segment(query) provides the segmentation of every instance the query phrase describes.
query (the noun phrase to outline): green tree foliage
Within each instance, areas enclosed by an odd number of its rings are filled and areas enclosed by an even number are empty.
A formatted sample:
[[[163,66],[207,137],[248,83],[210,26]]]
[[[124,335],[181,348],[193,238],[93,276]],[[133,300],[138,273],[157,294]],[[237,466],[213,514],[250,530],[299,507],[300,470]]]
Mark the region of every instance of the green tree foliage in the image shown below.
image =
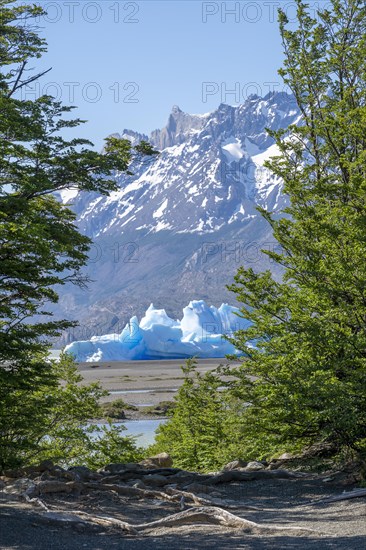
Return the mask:
[[[183,384],[179,389],[175,398],[176,404],[167,423],[161,424],[157,430],[156,443],[149,449],[149,453],[162,452],[167,452],[172,456],[175,467],[200,471],[208,471],[223,466],[228,460],[228,447],[231,443],[230,421],[232,417],[229,413],[230,409],[226,392],[218,390],[223,383],[215,371],[200,374],[197,370],[197,363],[193,360],[188,360],[185,366],[181,367],[185,376]]]
[[[280,216],[262,210],[282,248],[282,253],[267,252],[272,259],[283,266],[285,274],[282,282],[275,281],[269,272],[256,274],[252,269],[240,268],[231,289],[242,304],[242,315],[253,322],[251,328],[237,333],[232,341],[247,357],[236,372],[236,386],[249,406],[244,417],[245,429],[242,445],[246,452],[259,455],[300,448],[315,442],[331,442],[335,450],[346,449],[363,454],[366,450],[366,183],[365,175],[366,141],[366,6],[361,0],[332,0],[332,10],[325,8],[314,18],[302,0],[297,0],[297,26],[290,25],[284,12],[280,10],[280,26],[285,54],[284,68],[279,72],[294,94],[302,114],[301,124],[273,134],[280,153],[266,165],[284,181],[284,191],[289,199],[289,205]],[[246,346],[249,340],[256,340],[256,350]]]
[[[70,356],[62,355],[59,362],[52,361],[52,372],[57,383],[50,384],[41,372],[33,388],[8,384],[6,398],[0,399],[0,416],[1,420],[0,441],[0,470],[25,464],[38,463],[46,458],[62,465],[85,465],[96,468],[110,462],[130,462],[141,459],[142,451],[137,447],[134,437],[123,435],[124,427],[118,427],[106,424],[96,424],[94,420],[104,416],[99,399],[109,394],[96,383],[86,385],[82,383],[82,377]]]
[[[83,286],[87,281],[81,274],[81,269],[86,262],[91,240],[79,233],[75,225],[75,214],[56,199],[55,193],[61,190],[73,188],[86,191],[94,191],[105,194],[115,189],[114,171],[126,172],[133,157],[156,154],[146,142],[134,149],[128,140],[107,139],[103,153],[96,152],[88,140],[75,138],[67,141],[63,136],[63,130],[78,127],[83,121],[69,117],[73,107],[65,106],[48,95],[32,101],[22,99],[20,92],[23,87],[43,75],[28,70],[29,63],[38,58],[47,48],[37,31],[36,20],[43,13],[40,7],[19,5],[11,0],[0,0],[0,404],[5,416],[0,416],[0,433],[7,433],[6,418],[17,410],[10,397],[17,391],[25,398],[27,390],[33,397],[25,406],[28,415],[24,417],[24,437],[17,440],[22,450],[34,439],[33,431],[28,426],[34,413],[36,417],[48,414],[48,401],[40,399],[38,408],[38,393],[57,386],[59,374],[47,359],[50,338],[74,324],[65,320],[55,321],[47,314],[47,303],[58,301],[57,287],[68,282]]]
[[[272,134],[279,149],[279,155],[266,163],[269,169],[283,180],[289,206],[280,214],[262,211],[282,249],[281,253],[267,252],[271,259],[283,267],[284,276],[281,282],[273,278],[270,272],[256,273],[251,269],[240,268],[230,288],[242,305],[241,315],[253,323],[248,329],[236,332],[229,340],[244,354],[240,368],[224,367],[207,379],[186,371],[186,379],[177,397],[177,405],[172,419],[159,429],[156,449],[170,452],[178,465],[188,468],[210,469],[236,458],[252,459],[267,458],[286,451],[298,451],[315,443],[327,443],[335,454],[345,452],[365,458],[366,450],[366,182],[365,173],[366,151],[366,7],[362,0],[331,1],[332,11],[324,7],[315,19],[302,0],[297,0],[297,25],[290,25],[283,10],[278,12],[285,55],[284,68],[279,72],[295,96],[302,115],[300,124]],[[225,392],[217,391],[221,374],[231,375]]]

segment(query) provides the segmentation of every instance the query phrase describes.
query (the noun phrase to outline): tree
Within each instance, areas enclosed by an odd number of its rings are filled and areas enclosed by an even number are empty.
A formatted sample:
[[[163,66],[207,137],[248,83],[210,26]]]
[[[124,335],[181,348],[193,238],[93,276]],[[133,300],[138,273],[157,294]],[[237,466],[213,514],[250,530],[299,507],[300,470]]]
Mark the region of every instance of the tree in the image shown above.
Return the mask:
[[[47,400],[37,398],[36,390],[45,392],[59,384],[58,375],[48,357],[50,338],[74,324],[65,320],[56,321],[49,317],[45,320],[47,302],[58,302],[58,286],[70,282],[82,286],[88,281],[81,275],[81,269],[86,262],[91,240],[78,232],[73,212],[57,200],[55,193],[63,189],[74,188],[106,194],[115,189],[114,171],[127,171],[133,157],[156,154],[146,142],[133,148],[128,140],[107,138],[102,154],[92,149],[93,144],[87,140],[75,138],[70,140],[63,139],[63,129],[75,128],[84,121],[68,117],[73,107],[65,106],[48,95],[31,101],[19,97],[20,89],[43,75],[28,71],[29,61],[39,58],[47,46],[39,36],[34,21],[44,12],[37,6],[15,5],[13,0],[0,0],[0,273],[0,433],[9,434],[6,423],[19,392],[23,397],[28,390],[34,397],[32,409],[26,408],[28,417],[22,417],[24,436],[18,443],[23,448],[34,445],[29,438],[34,436],[28,426],[33,411],[36,416],[49,413]]]
[[[222,466],[227,462],[227,451],[231,444],[229,425],[230,420],[229,405],[225,391],[219,391],[219,387],[223,385],[221,378],[213,371],[200,375],[195,360],[188,360],[185,366],[181,367],[185,378],[175,397],[176,405],[172,411],[172,416],[165,424],[161,424],[157,430],[156,443],[150,448],[149,453],[162,452],[167,452],[172,456],[175,466],[187,469],[202,471],[209,471]]]
[[[244,358],[234,385],[248,404],[242,444],[247,453],[266,456],[286,450],[297,450],[317,442],[328,442],[336,453],[343,449],[365,456],[366,450],[366,184],[365,174],[366,152],[366,6],[362,0],[331,0],[332,10],[324,8],[313,18],[303,0],[297,0],[297,26],[290,25],[285,13],[279,10],[279,22],[286,60],[280,74],[295,96],[301,112],[301,124],[273,134],[280,153],[266,164],[281,179],[289,202],[281,216],[262,211],[282,249],[281,253],[266,253],[285,269],[282,282],[275,281],[269,272],[256,274],[252,269],[240,268],[230,288],[242,304],[241,314],[253,323],[249,329],[237,332],[231,340],[243,353]],[[248,347],[248,340],[256,341],[256,349]]]
[[[60,465],[68,466],[75,465],[84,465],[94,468],[99,468],[109,462],[131,462],[140,460],[143,455],[142,449],[137,447],[135,437],[124,435],[125,426],[116,426],[96,420],[101,419],[105,416],[99,400],[109,394],[98,383],[82,384],[82,377],[70,356],[62,355],[60,361],[52,361],[52,373],[57,383],[50,383],[41,370],[33,387],[22,387],[8,384],[9,394],[0,401],[0,471],[26,464],[34,464],[46,459],[50,459]]]

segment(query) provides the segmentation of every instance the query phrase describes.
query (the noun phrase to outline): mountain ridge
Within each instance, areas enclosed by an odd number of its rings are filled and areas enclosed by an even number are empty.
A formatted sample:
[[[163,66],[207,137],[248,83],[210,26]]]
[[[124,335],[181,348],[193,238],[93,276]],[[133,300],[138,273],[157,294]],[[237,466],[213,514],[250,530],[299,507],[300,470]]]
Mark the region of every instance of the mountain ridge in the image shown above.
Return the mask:
[[[81,320],[95,334],[113,332],[113,323],[126,321],[132,314],[141,315],[151,302],[167,310],[168,314],[177,317],[186,301],[203,299],[215,305],[225,302],[235,304],[225,285],[230,284],[238,267],[243,264],[258,270],[275,268],[260,248],[276,247],[269,225],[257,211],[258,206],[275,211],[281,210],[285,203],[281,182],[262,165],[266,159],[279,152],[265,129],[277,130],[298,123],[300,115],[294,97],[283,92],[271,92],[264,97],[250,96],[245,103],[235,106],[220,104],[218,108],[204,115],[189,115],[174,105],[165,127],[154,131],[149,136],[127,129],[113,136],[129,139],[135,144],[144,138],[161,151],[158,156],[139,159],[130,166],[134,175],[115,174],[119,189],[108,196],[78,193],[63,199],[75,211],[79,229],[93,239],[90,261],[84,272],[93,280],[87,293],[67,287],[63,291],[56,314]],[[65,342],[71,341],[77,335],[65,335]]]

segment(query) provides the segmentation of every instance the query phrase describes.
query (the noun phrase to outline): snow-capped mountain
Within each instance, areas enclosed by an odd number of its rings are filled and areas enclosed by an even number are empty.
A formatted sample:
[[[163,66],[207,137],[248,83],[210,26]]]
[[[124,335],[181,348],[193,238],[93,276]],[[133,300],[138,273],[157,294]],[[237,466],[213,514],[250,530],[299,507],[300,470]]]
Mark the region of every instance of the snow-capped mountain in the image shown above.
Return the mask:
[[[193,299],[205,299],[212,302],[233,301],[233,297],[225,289],[239,265],[251,263],[255,269],[271,267],[266,256],[259,252],[262,245],[276,246],[267,225],[255,208],[259,205],[274,211],[282,207],[284,199],[281,193],[281,183],[263,165],[264,161],[278,152],[266,128],[276,130],[298,122],[299,112],[294,97],[285,93],[271,93],[263,98],[251,95],[244,104],[237,106],[222,104],[213,112],[202,115],[189,115],[174,105],[165,128],[153,131],[150,137],[128,130],[113,135],[129,139],[135,144],[142,139],[150,141],[161,153],[130,166],[134,175],[116,174],[119,190],[107,197],[92,193],[63,192],[62,197],[76,211],[79,228],[95,240],[88,271],[93,280],[86,294],[71,288],[62,294],[61,305],[62,314],[91,320],[97,324],[103,323],[103,332],[107,332],[115,322],[123,323],[131,312],[141,315],[151,301],[165,306],[170,314],[177,315],[184,303]]]
[[[175,105],[165,128],[151,132],[150,143],[163,152],[157,157],[131,166],[134,176],[119,175],[118,179],[120,190],[107,197],[81,194],[73,199],[73,205],[79,216],[80,226],[93,238],[129,231],[140,231],[146,234],[166,230],[178,233],[213,233],[235,221],[243,222],[257,216],[256,205],[275,209],[280,198],[281,186],[263,166],[264,160],[274,153],[273,142],[266,132],[266,128],[275,129],[286,127],[295,121],[299,114],[294,99],[286,94],[279,93],[260,98],[252,95],[244,104],[237,107],[221,104],[216,111],[202,116],[185,114]],[[119,137],[130,139],[133,143],[149,137],[125,129]]]

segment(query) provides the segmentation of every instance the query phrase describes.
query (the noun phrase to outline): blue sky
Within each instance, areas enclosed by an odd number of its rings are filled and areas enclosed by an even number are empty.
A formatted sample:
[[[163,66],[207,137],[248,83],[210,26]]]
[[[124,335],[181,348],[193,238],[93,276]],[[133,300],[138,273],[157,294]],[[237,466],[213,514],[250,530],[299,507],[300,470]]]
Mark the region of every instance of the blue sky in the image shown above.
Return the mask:
[[[236,104],[253,92],[263,96],[271,89],[284,89],[277,72],[282,62],[282,51],[275,9],[281,1],[264,0],[253,2],[214,2],[163,0],[113,1],[105,0],[94,2],[86,0],[38,2],[48,10],[48,16],[41,19],[40,25],[48,43],[48,52],[37,65],[38,68],[54,68],[42,80],[37,89],[26,91],[30,95],[40,92],[56,95],[65,103],[78,105],[77,115],[89,121],[78,133],[91,139],[99,149],[106,135],[128,128],[147,133],[156,128],[164,126],[173,105],[177,104],[188,113],[204,113],[214,109],[222,102]],[[290,17],[294,17],[294,3],[290,1],[285,3]]]

